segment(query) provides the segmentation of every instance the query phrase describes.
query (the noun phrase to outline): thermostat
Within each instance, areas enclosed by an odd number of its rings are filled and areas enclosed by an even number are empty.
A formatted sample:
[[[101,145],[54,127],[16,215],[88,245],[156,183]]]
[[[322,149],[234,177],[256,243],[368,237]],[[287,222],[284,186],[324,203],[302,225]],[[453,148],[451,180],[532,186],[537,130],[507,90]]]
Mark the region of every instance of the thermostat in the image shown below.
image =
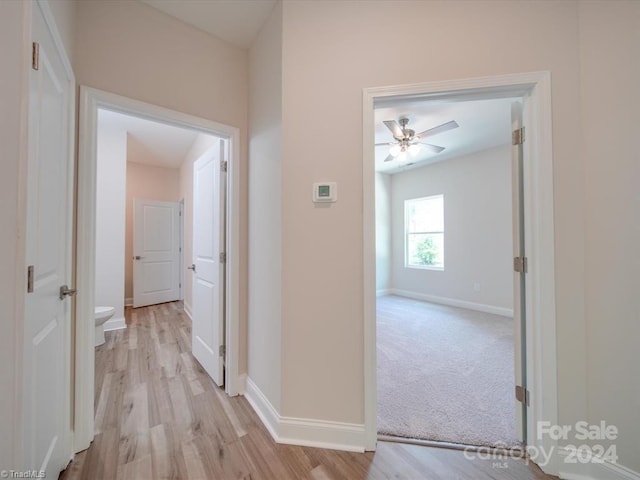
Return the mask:
[[[313,203],[328,203],[337,201],[337,184],[334,182],[325,182],[321,183],[313,183]]]

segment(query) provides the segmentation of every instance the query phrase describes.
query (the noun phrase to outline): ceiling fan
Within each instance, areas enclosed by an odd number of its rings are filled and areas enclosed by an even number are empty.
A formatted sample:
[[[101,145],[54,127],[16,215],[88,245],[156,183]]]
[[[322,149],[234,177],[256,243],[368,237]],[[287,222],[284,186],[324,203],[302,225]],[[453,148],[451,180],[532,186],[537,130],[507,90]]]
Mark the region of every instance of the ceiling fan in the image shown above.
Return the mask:
[[[439,153],[446,148],[439,146],[426,143],[420,141],[427,138],[459,127],[456,121],[450,121],[417,134],[411,129],[407,128],[410,119],[401,116],[398,121],[392,120],[386,120],[383,122],[391,132],[396,142],[390,142],[376,143],[375,146],[390,146],[390,152],[384,161],[387,162],[393,160],[398,157],[402,157],[406,156],[406,152],[413,154],[417,153],[422,147],[425,147],[434,153]]]

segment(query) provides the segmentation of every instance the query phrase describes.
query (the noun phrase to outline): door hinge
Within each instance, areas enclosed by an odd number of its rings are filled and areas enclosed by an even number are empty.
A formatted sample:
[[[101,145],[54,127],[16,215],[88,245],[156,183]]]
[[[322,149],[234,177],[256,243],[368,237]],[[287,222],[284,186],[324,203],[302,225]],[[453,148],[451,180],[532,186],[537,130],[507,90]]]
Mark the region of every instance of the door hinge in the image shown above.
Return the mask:
[[[517,129],[512,132],[512,145],[520,145],[524,143],[525,139],[525,127],[522,127]]]
[[[179,288],[182,288],[182,284],[180,282],[179,284]]]
[[[530,399],[530,395],[528,390],[525,388],[521,386],[516,386],[515,389],[515,393],[517,401],[524,404],[524,405],[529,406]]]
[[[32,46],[32,69],[37,71],[38,69],[39,71],[39,43],[33,41]]]
[[[223,172],[227,172],[228,166],[228,162],[226,161],[221,161],[221,171]]]
[[[34,267],[33,265],[29,265],[27,271],[27,292],[31,294],[34,290]]]
[[[224,357],[226,354],[226,346],[224,345],[220,345],[219,348],[219,356]]]
[[[179,247],[179,252],[182,252],[182,247]]]
[[[219,255],[220,264],[221,263],[226,263],[226,254],[225,252],[221,252]]]
[[[517,272],[522,273],[526,273],[527,271],[528,264],[527,257],[515,257],[514,260],[514,271]]]

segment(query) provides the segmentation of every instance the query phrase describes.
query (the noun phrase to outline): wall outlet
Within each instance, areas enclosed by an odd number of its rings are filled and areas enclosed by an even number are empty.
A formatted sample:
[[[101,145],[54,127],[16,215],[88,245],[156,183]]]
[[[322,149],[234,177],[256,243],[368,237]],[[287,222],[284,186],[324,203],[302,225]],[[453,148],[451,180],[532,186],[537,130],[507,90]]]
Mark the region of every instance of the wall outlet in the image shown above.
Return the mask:
[[[473,288],[475,292],[480,292],[481,288],[480,283],[474,283]]]

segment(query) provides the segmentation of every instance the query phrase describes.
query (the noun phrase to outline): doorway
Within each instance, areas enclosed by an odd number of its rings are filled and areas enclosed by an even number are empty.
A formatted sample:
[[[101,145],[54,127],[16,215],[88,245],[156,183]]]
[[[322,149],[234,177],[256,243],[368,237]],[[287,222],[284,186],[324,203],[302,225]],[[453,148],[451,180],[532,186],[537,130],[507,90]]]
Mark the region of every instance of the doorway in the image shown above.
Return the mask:
[[[224,245],[227,257],[225,280],[227,287],[225,294],[225,354],[226,374],[225,389],[228,395],[238,395],[240,380],[238,370],[239,342],[239,175],[239,129],[87,87],[80,87],[80,96],[78,183],[78,193],[77,284],[83,286],[84,295],[79,295],[76,310],[78,320],[76,332],[76,383],[75,398],[76,452],[88,447],[93,438],[94,392],[93,314],[95,279],[95,216],[97,117],[100,108],[179,127],[186,128],[225,139],[229,151],[227,177],[228,185],[226,196],[227,213],[225,224],[227,234]]]
[[[528,432],[533,432],[538,419],[554,422],[557,418],[555,330],[553,214],[553,180],[551,146],[551,106],[549,73],[537,73],[439,82],[393,87],[369,88],[364,91],[363,119],[364,259],[364,304],[365,320],[364,331],[365,437],[365,449],[375,450],[377,438],[376,311],[376,243],[375,222],[374,109],[382,103],[409,96],[418,99],[448,100],[454,98],[467,100],[512,97],[522,97],[525,101],[525,119],[528,141],[522,148],[526,162],[523,170],[524,192],[525,243],[527,247],[528,262],[526,296],[531,301],[526,304],[526,377],[530,379],[525,400],[528,404],[526,424]],[[526,444],[541,447],[553,447],[553,440],[539,439],[524,432]]]
[[[518,98],[459,100],[451,97],[448,101],[407,97],[381,103],[375,107],[376,146],[376,204],[377,416],[379,438],[406,441],[421,440],[496,447],[517,447],[521,439],[516,429],[514,359],[514,300],[512,192],[520,188],[512,183],[511,108]],[[409,145],[404,154],[396,149],[403,141]]]

